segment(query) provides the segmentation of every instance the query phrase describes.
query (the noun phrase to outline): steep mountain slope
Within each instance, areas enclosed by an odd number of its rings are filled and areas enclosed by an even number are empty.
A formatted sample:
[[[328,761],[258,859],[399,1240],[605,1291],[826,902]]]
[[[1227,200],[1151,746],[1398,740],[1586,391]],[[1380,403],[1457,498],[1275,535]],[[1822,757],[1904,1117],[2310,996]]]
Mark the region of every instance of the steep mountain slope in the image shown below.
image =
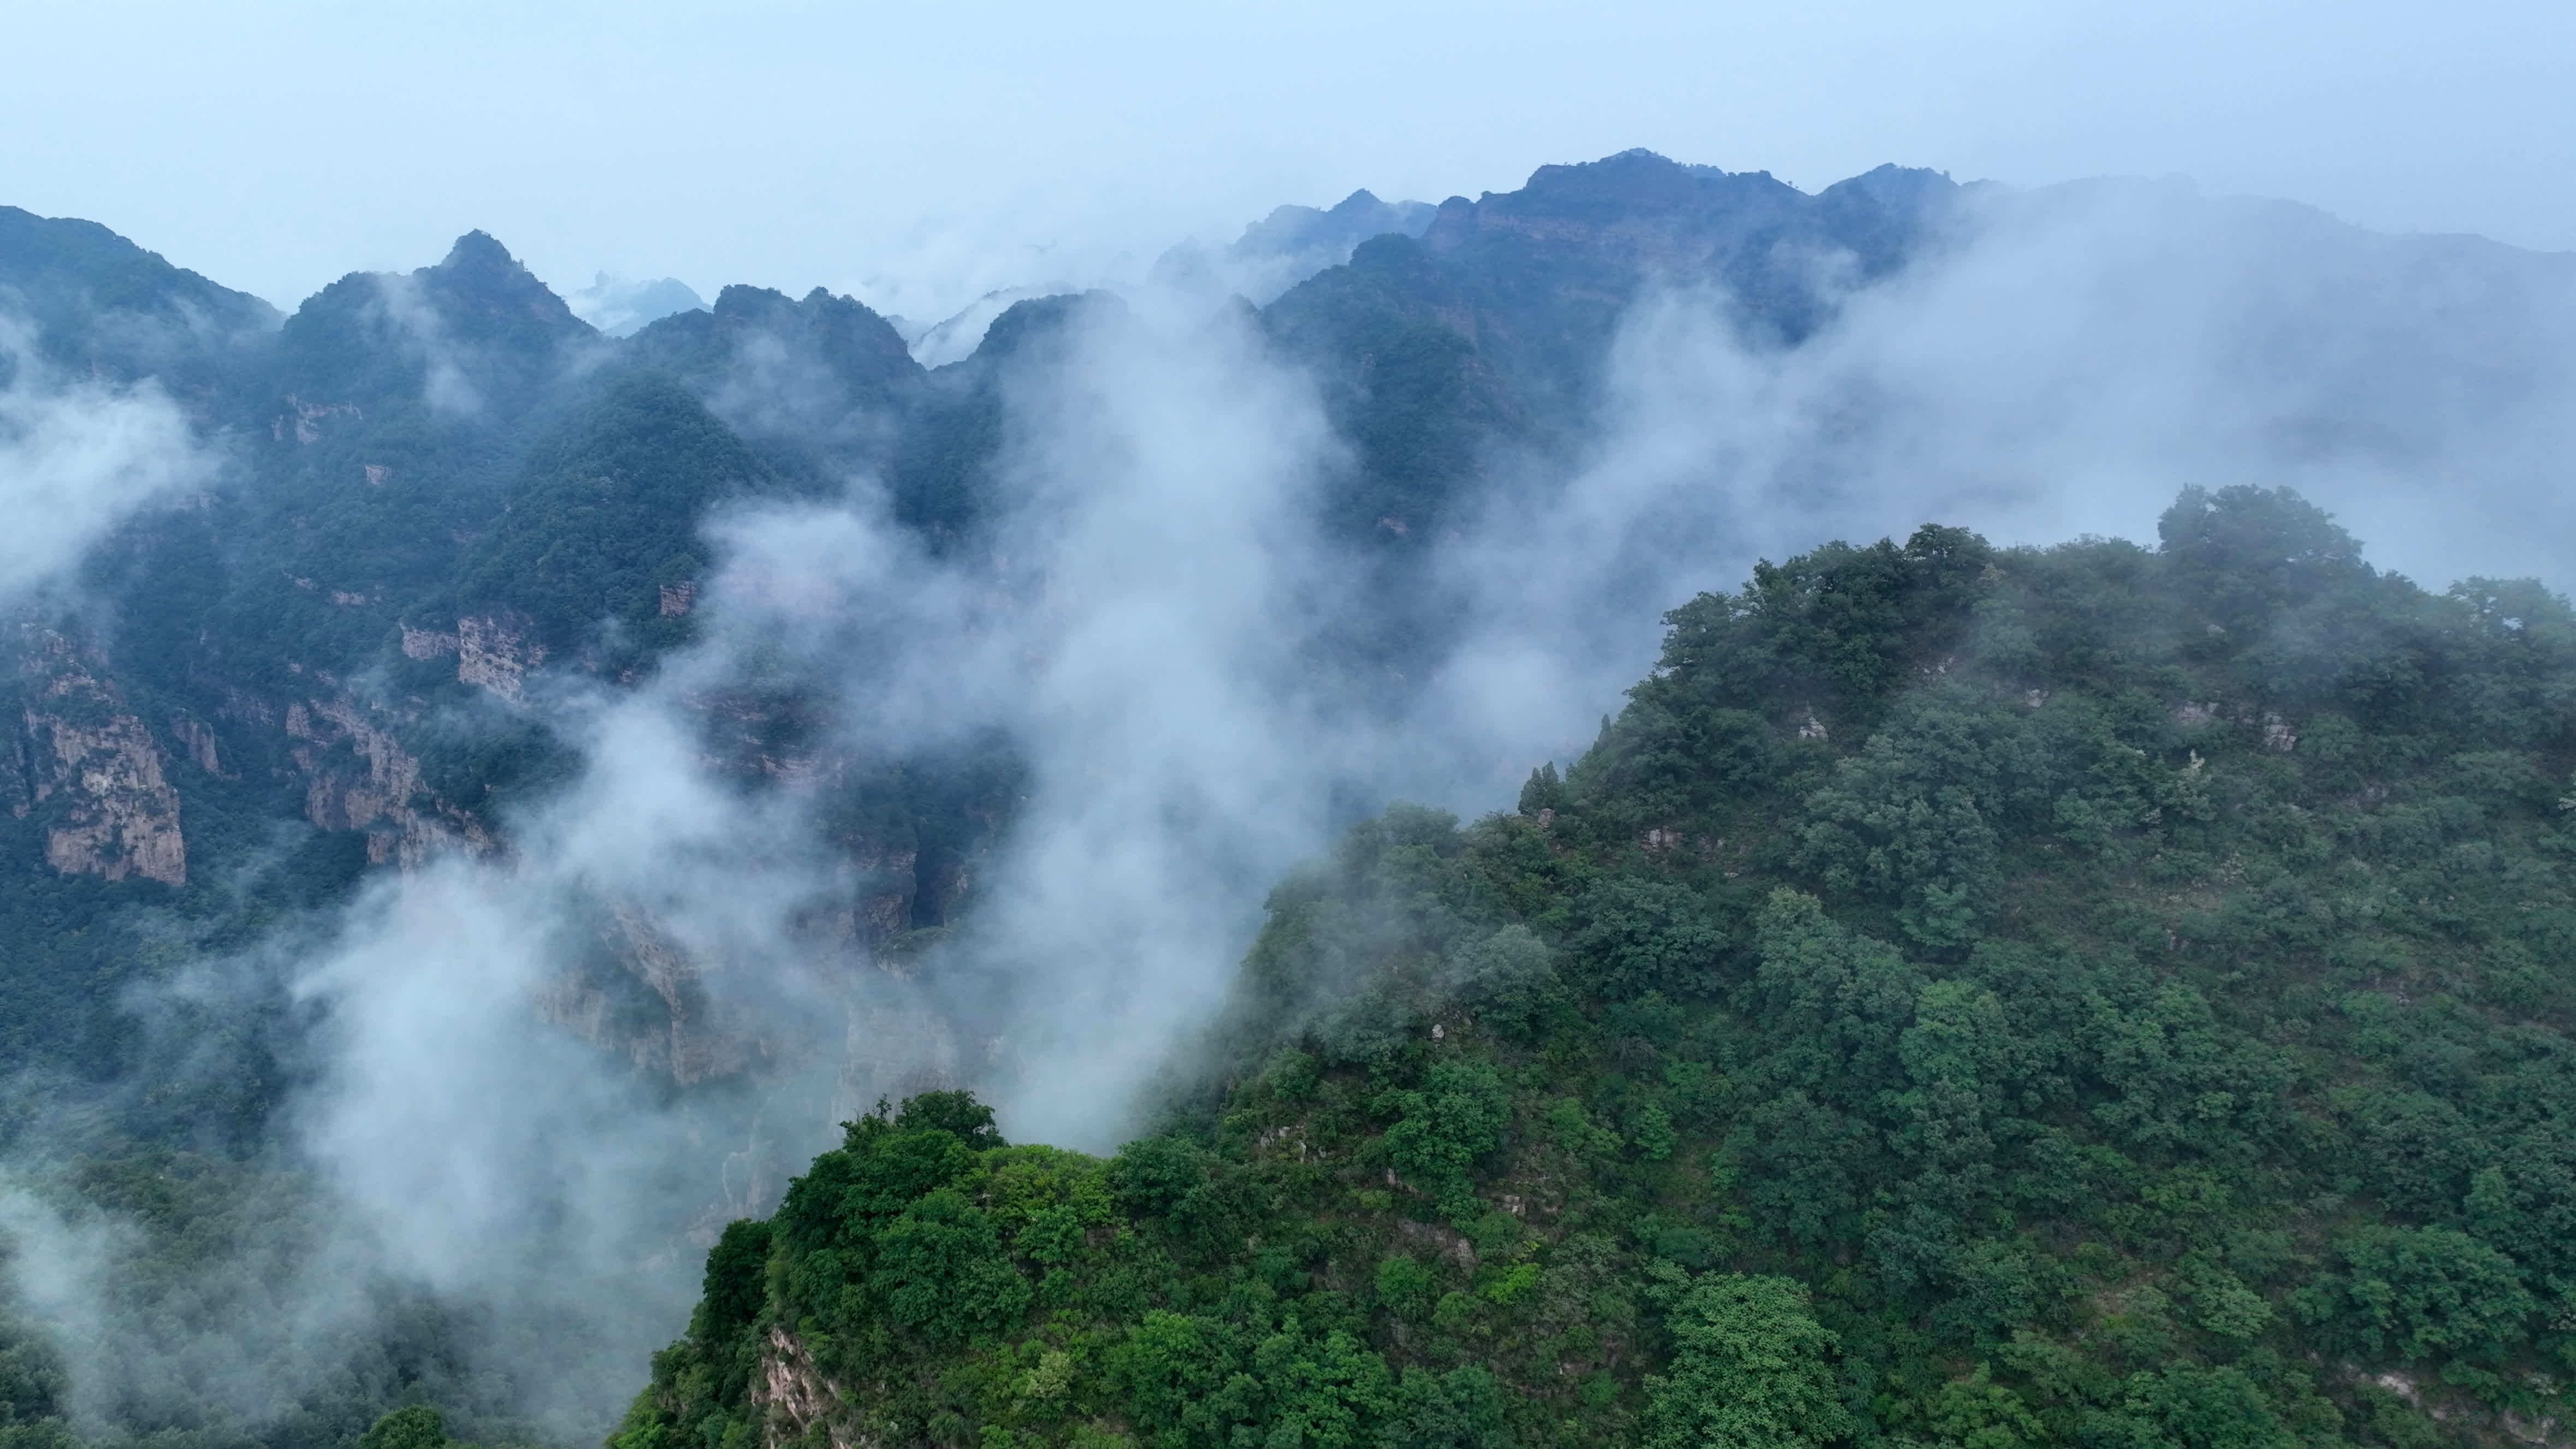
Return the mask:
[[[2102,540],[2018,550],[1928,525],[1903,544],[1831,545],[1674,611],[1662,664],[1569,774],[1535,773],[1516,811],[1466,825],[1418,808],[1391,811],[1271,897],[1269,922],[1170,1129],[1103,1159],[1000,1142],[971,1098],[934,1094],[856,1120],[766,1220],[734,1223],[708,1258],[705,1299],[613,1442],[622,1449],[691,1444],[1874,1444],[2222,1446],[2564,1442],[2576,1285],[2576,978],[2576,836],[2563,798],[2576,751],[2576,613],[2535,586],[2474,581],[2437,596],[2367,566],[2350,537],[2293,494],[2191,491],[2164,516],[2158,550]]]
[[[1748,334],[1792,344],[1821,326],[1842,291],[1888,275],[1937,235],[1957,190],[1944,176],[1887,166],[1809,196],[1763,173],[1727,173],[1633,150],[1594,163],[1541,167],[1520,192],[1445,201],[1420,239],[1384,235],[1361,245],[1348,264],[1302,282],[1264,312],[1265,325],[1289,353],[1312,361],[1325,380],[1338,421],[1360,450],[1360,473],[1335,520],[1353,536],[1423,546],[1452,518],[1451,494],[1475,480],[1504,441],[1563,457],[1578,447],[1597,403],[1613,335],[1628,310],[1650,285],[1724,292]]]
[[[282,327],[273,383],[296,412],[271,424],[274,433],[339,415],[364,419],[369,408],[418,407],[449,416],[517,412],[546,393],[569,350],[598,336],[494,239],[480,231],[461,236],[441,263],[406,274],[351,274],[308,299]]]
[[[768,289],[732,285],[722,291],[712,309],[668,315],[642,330],[623,354],[630,365],[661,368],[684,380],[740,433],[776,454],[779,465],[827,479],[881,470],[924,375],[892,325],[864,305],[817,288],[799,301]]]
[[[72,374],[126,381],[153,376],[192,407],[210,411],[224,382],[228,356],[276,329],[279,319],[269,304],[172,265],[94,222],[65,218],[42,218],[14,207],[0,207],[0,313],[20,318],[32,328],[38,356]]]
[[[134,897],[126,882],[180,882],[182,858],[230,884],[242,863],[292,837],[291,897],[342,890],[360,862],[419,861],[441,844],[494,839],[499,804],[558,773],[563,755],[543,714],[487,710],[550,669],[626,680],[694,631],[689,602],[706,561],[695,531],[712,506],[752,496],[830,495],[854,477],[882,477],[896,518],[945,552],[986,547],[1008,378],[1062,364],[1048,340],[1095,299],[1032,299],[1004,312],[966,362],[925,372],[885,320],[851,299],[728,287],[710,310],[666,316],[624,342],[600,337],[488,235],[469,233],[434,267],[338,280],[283,320],[92,225],[8,216],[0,282],[36,322],[43,355],[121,378],[158,376],[187,395],[231,469],[204,503],[139,517],[92,567],[114,619],[34,618],[18,672],[37,692],[58,691],[73,656],[111,722],[117,799],[50,800],[88,820],[133,819],[82,845],[49,825],[18,852],[16,868],[101,877],[100,911]],[[1380,680],[1437,652],[1436,605],[1417,591],[1418,554],[1447,498],[1501,447],[1574,435],[1576,401],[1620,310],[1651,275],[1736,282],[1822,247],[1816,272],[1892,267],[1929,203],[1859,207],[1853,197],[1906,192],[1878,175],[1811,199],[1762,177],[1729,177],[1635,153],[1588,167],[1543,169],[1525,192],[1450,205],[1426,241],[1408,239],[1435,218],[1358,194],[1330,211],[1274,215],[1243,243],[1264,256],[1340,250],[1372,228],[1389,232],[1274,305],[1264,320],[1288,356],[1321,367],[1360,466],[1323,507],[1339,537],[1398,547],[1362,618],[1327,634],[1318,667]],[[952,887],[881,881],[858,909],[880,939],[944,919]],[[911,817],[849,843],[859,861],[917,859],[908,838],[984,839],[991,827]],[[984,795],[930,766],[901,791],[867,775],[837,818],[879,821],[892,795]],[[27,972],[62,976],[40,952]],[[27,748],[52,751],[39,720]]]

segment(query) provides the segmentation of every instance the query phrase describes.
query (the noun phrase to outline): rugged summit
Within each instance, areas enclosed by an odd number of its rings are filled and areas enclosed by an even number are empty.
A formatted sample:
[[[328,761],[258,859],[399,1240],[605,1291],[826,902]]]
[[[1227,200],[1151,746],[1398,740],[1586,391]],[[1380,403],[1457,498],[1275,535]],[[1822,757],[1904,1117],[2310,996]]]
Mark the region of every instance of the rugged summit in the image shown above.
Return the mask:
[[[1499,440],[1571,460],[1587,434],[1617,326],[1649,287],[1723,294],[1749,334],[1792,345],[1823,323],[1844,291],[1885,276],[1937,237],[1958,189],[1937,174],[1888,166],[1809,196],[1767,175],[1681,165],[1641,149],[1583,165],[1541,167],[1520,192],[1448,199],[1418,239],[1388,234],[1362,244],[1347,263],[1303,282],[1264,313],[1265,324],[1289,351],[1312,359],[1327,381],[1338,422],[1362,449],[1360,473],[1339,503],[1339,521],[1354,536],[1417,549],[1437,535],[1461,489],[1471,498]]]

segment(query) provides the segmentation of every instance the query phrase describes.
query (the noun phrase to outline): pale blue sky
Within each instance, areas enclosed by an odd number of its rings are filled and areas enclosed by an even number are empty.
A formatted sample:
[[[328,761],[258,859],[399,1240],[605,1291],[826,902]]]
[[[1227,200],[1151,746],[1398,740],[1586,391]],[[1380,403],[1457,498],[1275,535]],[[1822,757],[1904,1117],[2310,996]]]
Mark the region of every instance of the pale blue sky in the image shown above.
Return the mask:
[[[1330,202],[1356,186],[1423,199],[1515,186],[1534,165],[1645,145],[1681,159],[1771,172],[1812,188],[1888,159],[2028,185],[2104,173],[2189,175],[2208,190],[2294,197],[2382,230],[2477,231],[2528,246],[2576,250],[2576,5],[2549,3],[1972,3],[1404,3],[1316,0],[1294,6],[957,0],[933,4],[329,4],[276,0],[221,5],[90,2],[8,7],[0,202],[100,220],[184,264],[287,305],[345,270],[418,266],[469,226],[490,229],[563,290],[597,270],[847,290],[890,308],[932,313],[990,285],[1087,278],[1189,233],[1222,237],[1279,201]]]

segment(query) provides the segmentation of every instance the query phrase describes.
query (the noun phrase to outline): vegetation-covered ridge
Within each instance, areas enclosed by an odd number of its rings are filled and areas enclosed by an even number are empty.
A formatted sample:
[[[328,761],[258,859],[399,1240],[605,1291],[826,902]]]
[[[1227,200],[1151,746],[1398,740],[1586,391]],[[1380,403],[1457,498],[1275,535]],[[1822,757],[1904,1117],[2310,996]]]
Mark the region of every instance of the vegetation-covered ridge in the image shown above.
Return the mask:
[[[983,330],[924,347],[925,365],[889,320],[850,297],[739,286],[625,337],[600,334],[489,234],[468,232],[433,266],[343,277],[282,315],[92,223],[0,208],[0,385],[37,419],[110,401],[185,424],[193,479],[124,514],[55,585],[20,595],[0,623],[0,798],[0,1146],[42,1209],[108,1246],[72,1302],[0,1304],[0,1430],[180,1449],[347,1449],[389,1409],[434,1404],[457,1436],[481,1442],[582,1442],[614,1418],[632,1353],[599,1343],[618,1315],[479,1306],[395,1274],[362,1286],[313,1267],[345,1224],[330,1181],[291,1170],[273,1150],[319,1090],[320,1014],[286,988],[369,881],[467,854],[509,868],[525,821],[583,769],[588,702],[646,688],[723,790],[789,806],[800,854],[832,865],[834,898],[779,922],[795,959],[849,983],[869,959],[930,963],[971,922],[1030,787],[1030,741],[996,715],[919,735],[871,729],[848,684],[870,644],[716,644],[711,521],[729,508],[850,503],[959,580],[1009,575],[1026,489],[1014,479],[1018,404],[1081,372],[1084,331],[1123,326],[1106,294],[1021,299]],[[1748,337],[1788,340],[1814,299],[1928,246],[1953,187],[1866,179],[1825,196],[1637,154],[1540,172],[1523,191],[1450,204],[1434,247],[1430,209],[1356,197],[1330,214],[1281,212],[1182,293],[1258,281],[1265,365],[1313,374],[1340,436],[1305,518],[1357,567],[1301,659],[1318,696],[1368,710],[1398,705],[1467,622],[1438,580],[1435,542],[1478,515],[1503,480],[1578,457],[1618,319],[1648,287],[1705,279],[1738,300]],[[715,992],[667,906],[604,879],[577,887],[550,1000],[589,1003],[555,1023],[665,1103],[743,1101],[791,1070]],[[320,1275],[369,1299],[366,1311],[313,1330],[287,1305]],[[693,639],[714,643],[724,679],[655,691],[661,659]],[[0,1251],[43,1260],[45,1235],[13,1221]],[[531,1300],[584,1298],[561,1280]]]
[[[2472,581],[2439,595],[2367,567],[2349,536],[2289,492],[2185,493],[2152,550],[2113,540],[2016,550],[1929,526],[1903,544],[1831,545],[1674,611],[1663,662],[1570,772],[1538,771],[1515,812],[1473,823],[1397,808],[1279,890],[1197,1088],[1155,1134],[1106,1159],[1001,1142],[972,1098],[933,1094],[852,1123],[767,1220],[734,1223],[708,1258],[705,1300],[612,1441],[618,1449],[746,1449],[753,1444],[1580,1445],[2074,1444],[2112,1449],[2563,1442],[2576,1349],[2576,902],[2570,884],[2576,614],[2536,584]]]

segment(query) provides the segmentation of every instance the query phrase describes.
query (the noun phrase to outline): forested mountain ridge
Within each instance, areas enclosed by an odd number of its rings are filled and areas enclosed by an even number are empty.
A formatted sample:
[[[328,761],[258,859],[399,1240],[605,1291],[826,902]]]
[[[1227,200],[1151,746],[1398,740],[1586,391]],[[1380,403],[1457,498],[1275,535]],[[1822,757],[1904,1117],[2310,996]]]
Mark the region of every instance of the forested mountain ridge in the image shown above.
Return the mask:
[[[192,401],[221,470],[205,495],[142,514],[94,555],[84,584],[110,608],[37,612],[16,624],[12,696],[25,741],[1,763],[17,805],[8,864],[16,951],[7,988],[36,1056],[116,1072],[119,990],[144,950],[130,937],[132,910],[175,888],[181,912],[232,938],[343,891],[368,865],[416,864],[442,849],[491,845],[502,799],[560,776],[565,754],[544,711],[520,706],[528,676],[551,665],[624,678],[689,633],[689,597],[707,562],[698,527],[719,500],[840,487],[829,434],[729,427],[705,400],[777,409],[795,396],[744,371],[830,377],[807,356],[874,367],[872,395],[816,402],[870,439],[892,427],[885,387],[916,385],[920,372],[876,316],[847,299],[807,299],[828,325],[802,326],[795,304],[746,288],[620,345],[599,337],[489,237],[474,233],[439,264],[404,276],[343,278],[279,324],[235,330],[214,353],[218,386]],[[61,286],[34,308],[39,358],[58,361],[83,335],[48,320],[90,296]],[[863,914],[900,931],[916,886],[902,879]],[[872,830],[910,833],[900,805],[868,816]],[[242,865],[267,857],[250,882],[254,911],[239,920]],[[186,274],[174,273],[164,311],[191,305]],[[11,277],[29,295],[74,268]],[[902,857],[880,837],[856,842],[863,855]],[[116,261],[125,245],[74,232]],[[79,702],[86,724],[41,701]]]
[[[277,314],[267,303],[175,266],[94,222],[38,217],[15,207],[0,207],[0,311],[32,328],[39,355],[51,366],[122,381],[154,376],[204,415],[215,407],[211,395],[230,372],[232,356],[277,325]]]
[[[1764,173],[1728,173],[1633,150],[1589,164],[1541,167],[1521,192],[1445,201],[1420,238],[1386,235],[1360,245],[1348,263],[1304,281],[1263,312],[1265,326],[1287,351],[1315,364],[1341,428],[1362,454],[1349,494],[1335,501],[1334,522],[1352,536],[1418,551],[1474,501],[1473,488],[1506,442],[1570,459],[1598,402],[1613,333],[1631,306],[1654,285],[1721,292],[1748,334],[1790,344],[1813,332],[1847,289],[1885,276],[1938,240],[1957,188],[1937,173],[1887,166],[1809,196]]]
[[[1903,544],[1829,545],[1674,611],[1662,663],[1570,772],[1537,771],[1514,812],[1472,822],[1399,808],[1275,893],[1230,1014],[1175,1083],[1167,1128],[1105,1159],[1001,1142],[970,1097],[928,1095],[856,1120],[766,1220],[734,1223],[707,1261],[705,1299],[612,1443],[623,1449],[695,1444],[1927,1445],[2256,1446],[2566,1443],[2576,1348],[2575,940],[2576,613],[2538,587],[2473,580],[2438,595],[2367,566],[2351,538],[2295,495],[2242,488],[2183,495],[2151,550],[2111,540],[2002,550],[1963,530],[1925,526]]]
[[[12,1436],[163,1437],[201,1449],[344,1449],[384,1407],[425,1396],[476,1437],[529,1438],[545,1371],[579,1359],[553,1319],[477,1320],[410,1285],[374,1284],[371,1314],[313,1333],[279,1303],[339,1230],[319,1183],[274,1161],[313,1089],[312,1014],[280,977],[235,968],[333,931],[368,880],[462,855],[509,862],[511,807],[540,800],[578,770],[561,696],[650,685],[662,656],[697,633],[709,511],[748,500],[840,497],[853,478],[880,480],[895,519],[934,551],[968,558],[988,546],[1009,388],[1062,362],[1065,326],[1109,297],[1029,299],[1003,313],[963,363],[925,370],[877,314],[850,298],[729,287],[708,311],[667,317],[625,340],[599,337],[489,235],[469,233],[433,266],[335,281],[287,315],[179,269],[92,223],[8,215],[0,240],[10,397],[41,408],[168,394],[196,435],[189,485],[138,510],[91,548],[76,577],[15,603],[4,639],[0,847],[0,1149],[30,1172],[42,1205],[118,1245],[67,1321],[0,1325]],[[832,734],[828,694],[793,689],[704,693],[687,701],[705,757],[746,793],[806,791],[842,894],[815,909],[800,945],[828,970],[878,952],[887,963],[960,920],[1025,791],[1023,762],[1006,743],[982,739],[902,757],[848,750]],[[760,1056],[723,1037],[690,958],[634,901],[594,901],[544,1009],[650,1095],[734,1090]],[[1280,244],[1329,262],[1375,217],[1417,231],[1428,215],[1357,198]],[[583,1376],[625,1388],[626,1359]]]
[[[218,472],[204,495],[139,515],[94,555],[86,585],[104,607],[25,618],[15,651],[23,742],[9,774],[19,804],[0,878],[31,877],[8,937],[32,943],[0,987],[29,1009],[85,977],[84,1026],[30,1027],[31,1039],[112,1041],[123,971],[71,962],[135,958],[120,913],[176,888],[186,916],[231,917],[242,863],[259,858],[253,918],[344,892],[362,871],[495,843],[502,804],[562,777],[569,751],[526,691],[552,674],[631,682],[695,629],[691,603],[709,560],[698,527],[724,502],[835,495],[854,476],[880,479],[896,519],[943,552],[985,548],[1008,379],[1056,363],[1044,341],[1107,295],[1023,300],[994,320],[972,357],[933,371],[915,362],[887,320],[850,298],[728,286],[709,310],[666,316],[624,340],[601,337],[488,234],[468,233],[435,266],[337,280],[282,319],[91,224],[10,215],[0,277],[51,366],[169,387],[198,421]],[[1423,581],[1422,549],[1500,447],[1574,445],[1582,399],[1621,309],[1657,278],[1740,286],[1754,324],[1788,335],[1821,307],[1818,278],[1884,272],[1928,226],[1946,181],[1885,171],[1810,198],[1764,176],[1733,176],[1640,153],[1539,172],[1526,192],[1453,202],[1436,218],[1361,196],[1298,223],[1318,264],[1374,218],[1397,228],[1265,308],[1259,325],[1284,360],[1317,370],[1357,460],[1317,503],[1332,538],[1382,550],[1367,626],[1330,639],[1318,667],[1380,682],[1422,667],[1451,625]],[[948,921],[963,907],[967,865],[1007,820],[1012,766],[984,750],[886,768],[783,746],[768,711],[718,702],[707,726],[744,769],[836,778],[857,887],[847,910],[871,946]],[[100,720],[84,733],[32,701],[77,699]],[[1802,257],[1806,280],[1764,277]]]

